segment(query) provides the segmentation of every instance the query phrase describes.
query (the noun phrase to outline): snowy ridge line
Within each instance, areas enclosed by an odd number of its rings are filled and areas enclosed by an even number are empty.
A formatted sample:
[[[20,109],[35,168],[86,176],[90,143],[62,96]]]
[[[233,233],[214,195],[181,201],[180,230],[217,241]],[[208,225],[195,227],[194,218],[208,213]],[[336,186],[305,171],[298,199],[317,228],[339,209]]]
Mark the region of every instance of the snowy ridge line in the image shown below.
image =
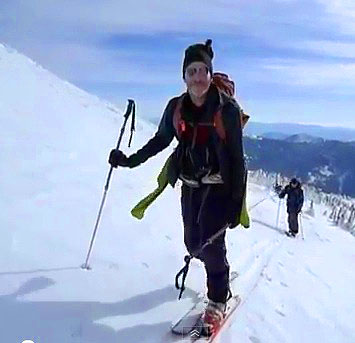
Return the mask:
[[[24,97],[16,104],[15,109],[20,111],[15,114],[18,115],[24,111],[24,108],[26,113],[31,108],[32,104],[31,100],[39,95],[36,93],[46,94],[47,100],[57,101],[62,96],[66,97],[66,101],[75,99],[86,111],[93,106],[99,111],[105,113],[108,111],[117,114],[123,115],[123,111],[116,105],[104,99],[83,89],[55,74],[31,58],[23,54],[12,47],[0,42],[0,74],[10,81],[10,91],[15,85],[17,90],[20,94],[26,91],[26,87],[31,89],[29,98]],[[79,109],[71,105],[66,112],[65,106],[57,106],[57,109],[53,111],[55,113],[59,111],[65,114],[72,111],[77,114]],[[7,89],[5,93],[5,104],[12,102],[7,97]],[[21,111],[17,106],[21,107]],[[52,93],[47,90],[52,90]],[[11,95],[11,91],[8,93]],[[43,87],[45,85],[48,87]]]

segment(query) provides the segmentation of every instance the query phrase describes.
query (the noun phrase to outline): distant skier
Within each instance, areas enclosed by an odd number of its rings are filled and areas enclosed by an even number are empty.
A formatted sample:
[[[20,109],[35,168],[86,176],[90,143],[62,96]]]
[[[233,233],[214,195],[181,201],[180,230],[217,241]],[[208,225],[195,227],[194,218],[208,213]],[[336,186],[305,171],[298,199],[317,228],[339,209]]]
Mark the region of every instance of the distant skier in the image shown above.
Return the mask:
[[[246,184],[246,172],[242,140],[242,111],[231,94],[234,89],[234,83],[225,75],[229,84],[218,78],[213,73],[212,60],[214,55],[210,39],[204,44],[193,44],[185,50],[182,72],[187,91],[180,96],[169,101],[161,119],[157,132],[140,150],[128,157],[120,150],[112,150],[109,157],[109,163],[114,167],[120,166],[134,168],[168,147],[175,136],[179,143],[172,156],[168,169],[168,182],[174,186],[178,178],[183,181],[181,203],[184,228],[184,242],[189,253],[193,255],[211,236],[224,227],[234,228],[239,224]],[[212,243],[207,246],[197,258],[204,262],[207,275],[207,285],[209,302],[203,317],[208,326],[223,318],[229,291],[229,266],[226,256],[225,232]],[[233,87],[227,95],[229,86]],[[223,84],[217,84],[218,79]]]
[[[289,230],[288,234],[294,238],[298,233],[299,224],[298,223],[298,215],[301,211],[303,204],[304,200],[304,196],[302,188],[300,182],[296,178],[292,178],[289,184],[283,189],[279,193],[279,198],[284,198],[287,194],[287,206],[288,218]]]

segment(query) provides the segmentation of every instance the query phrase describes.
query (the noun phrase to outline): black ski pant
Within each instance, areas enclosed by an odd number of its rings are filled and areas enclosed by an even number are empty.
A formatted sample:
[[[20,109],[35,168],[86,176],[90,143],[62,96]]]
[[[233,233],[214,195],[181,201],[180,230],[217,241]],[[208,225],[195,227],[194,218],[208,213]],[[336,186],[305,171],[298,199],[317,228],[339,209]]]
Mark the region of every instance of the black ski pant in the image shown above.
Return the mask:
[[[222,183],[215,185],[202,185],[198,188],[192,188],[186,185],[182,185],[182,194],[181,198],[182,212],[184,227],[184,242],[189,253],[195,255],[196,251],[214,234],[222,228],[228,223],[228,206],[230,197],[227,189]],[[204,263],[207,275],[207,294],[208,298],[216,302],[226,302],[229,290],[229,265],[226,257],[225,232],[211,244],[207,246],[197,257]]]
[[[299,233],[298,232],[299,227],[298,220],[298,213],[296,212],[288,212],[288,218],[289,230],[295,234]]]

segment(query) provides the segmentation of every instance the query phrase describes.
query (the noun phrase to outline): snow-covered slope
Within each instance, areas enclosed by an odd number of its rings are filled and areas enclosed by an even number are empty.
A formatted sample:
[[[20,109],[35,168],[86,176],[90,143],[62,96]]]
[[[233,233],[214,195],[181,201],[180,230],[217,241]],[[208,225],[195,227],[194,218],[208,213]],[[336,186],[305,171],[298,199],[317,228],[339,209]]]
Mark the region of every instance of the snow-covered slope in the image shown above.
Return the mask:
[[[200,263],[193,261],[187,281],[187,289],[184,299],[179,302],[173,284],[175,274],[183,265],[184,248],[179,203],[179,190],[167,189],[148,211],[142,222],[132,218],[129,211],[138,201],[155,187],[155,178],[170,151],[163,152],[139,168],[132,170],[119,169],[114,172],[91,260],[92,271],[85,271],[80,268],[85,259],[108,171],[107,156],[110,149],[115,146],[122,120],[121,111],[61,80],[18,53],[0,45],[0,122],[2,128],[0,158],[0,223],[0,342],[17,343],[27,339],[37,342],[66,343],[172,342],[177,340],[169,334],[170,324],[192,304],[198,291],[204,291],[204,269]],[[243,303],[221,334],[220,342],[351,342],[355,340],[354,317],[354,237],[326,223],[320,206],[316,208],[316,217],[302,217],[305,239],[290,240],[282,233],[286,228],[285,206],[282,202],[280,222],[276,228],[277,201],[265,187],[249,183],[248,207],[262,201],[250,211],[254,223],[249,230],[233,230],[228,232],[228,254],[231,268],[240,274],[235,291],[243,297]],[[137,130],[132,151],[141,146],[154,133],[154,128],[145,122],[138,114]]]

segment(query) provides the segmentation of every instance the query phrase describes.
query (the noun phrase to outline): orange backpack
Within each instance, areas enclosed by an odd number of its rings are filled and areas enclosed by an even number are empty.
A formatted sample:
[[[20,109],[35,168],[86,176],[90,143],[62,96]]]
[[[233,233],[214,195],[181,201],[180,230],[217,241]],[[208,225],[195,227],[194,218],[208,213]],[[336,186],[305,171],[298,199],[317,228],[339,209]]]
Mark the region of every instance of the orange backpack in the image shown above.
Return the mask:
[[[233,99],[235,95],[235,86],[234,82],[230,79],[228,75],[224,73],[217,72],[213,73],[212,82],[219,90],[221,92]],[[186,130],[186,124],[181,115],[181,111],[183,96],[178,99],[177,105],[174,111],[173,120],[173,124],[179,138],[180,138],[182,133]],[[219,137],[225,142],[226,137],[226,133],[223,122],[222,117],[222,113],[219,109],[214,115],[214,119],[213,123],[199,123],[199,125],[206,126],[214,126]],[[251,117],[247,114],[240,108],[241,113],[240,117],[242,130],[250,118]]]

